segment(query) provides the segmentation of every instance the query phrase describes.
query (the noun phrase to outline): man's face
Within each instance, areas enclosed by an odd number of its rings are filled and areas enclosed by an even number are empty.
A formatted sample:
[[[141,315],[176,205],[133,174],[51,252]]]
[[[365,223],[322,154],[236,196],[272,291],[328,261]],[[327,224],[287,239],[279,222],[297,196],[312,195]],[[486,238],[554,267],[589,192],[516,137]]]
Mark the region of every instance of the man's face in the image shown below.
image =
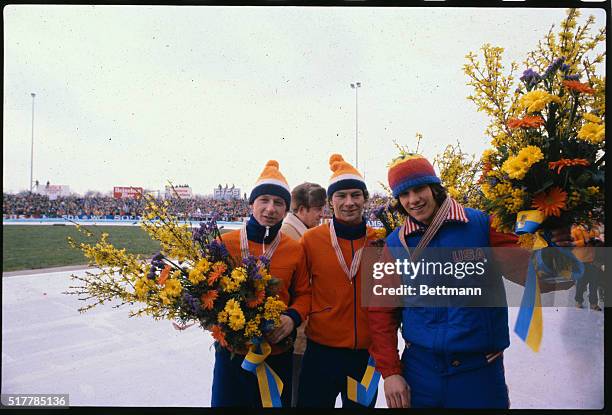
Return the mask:
[[[254,217],[261,226],[273,226],[280,222],[285,217],[286,211],[286,205],[284,199],[277,196],[264,194],[257,197],[254,201],[252,207]]]
[[[323,214],[324,206],[318,206],[307,208],[303,206],[300,206],[298,211],[296,215],[304,224],[308,228],[312,228],[319,225]]]
[[[335,217],[338,219],[349,224],[357,224],[361,223],[365,201],[364,192],[360,189],[342,189],[344,190],[339,190],[333,193],[331,201]]]
[[[408,214],[420,222],[425,224],[429,224],[438,208],[437,202],[435,200],[430,186],[426,184],[408,189],[399,195],[399,201]]]

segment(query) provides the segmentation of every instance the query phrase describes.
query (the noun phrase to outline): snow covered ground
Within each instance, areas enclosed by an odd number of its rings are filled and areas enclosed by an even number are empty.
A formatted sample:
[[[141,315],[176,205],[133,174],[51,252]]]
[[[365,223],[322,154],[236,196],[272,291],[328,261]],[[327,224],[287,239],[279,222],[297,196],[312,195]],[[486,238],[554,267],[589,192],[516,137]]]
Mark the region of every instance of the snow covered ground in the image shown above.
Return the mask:
[[[74,297],[61,294],[72,282],[69,278],[70,272],[81,273],[85,271],[51,271],[37,274],[2,276],[2,393],[69,393],[72,406],[209,407],[214,352],[210,335],[195,327],[181,332],[174,330],[170,322],[143,318],[128,318],[128,309],[116,309],[106,305],[80,315],[76,310],[83,304]],[[512,332],[510,348],[504,354],[507,382],[509,387],[512,408],[603,408],[603,403],[604,313],[569,307],[545,307],[544,312],[544,335],[540,353],[534,353]],[[517,308],[510,308],[510,326],[515,323]],[[379,392],[377,407],[386,407],[384,396]]]

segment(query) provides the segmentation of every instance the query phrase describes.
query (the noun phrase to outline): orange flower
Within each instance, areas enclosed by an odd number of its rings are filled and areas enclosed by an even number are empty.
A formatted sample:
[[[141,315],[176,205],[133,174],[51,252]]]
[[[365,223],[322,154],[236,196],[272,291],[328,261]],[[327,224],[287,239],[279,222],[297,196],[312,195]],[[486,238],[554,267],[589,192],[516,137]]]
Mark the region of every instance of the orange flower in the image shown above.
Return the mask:
[[[492,166],[490,162],[485,162],[487,163],[484,163],[481,175],[478,181],[479,184],[484,183],[487,177],[488,171],[489,173],[492,169]]]
[[[533,200],[532,206],[541,211],[547,216],[560,216],[560,209],[564,209],[566,207],[567,193],[556,186],[552,188],[548,193],[542,192],[536,195]]]
[[[255,292],[255,297],[248,300],[247,301],[246,303],[249,308],[253,308],[257,306],[262,303],[263,303],[265,296],[265,290],[260,290]]]
[[[202,308],[208,310],[212,309],[214,305],[214,300],[218,299],[218,294],[217,290],[211,290],[201,295],[200,299]]]
[[[558,175],[564,167],[577,166],[579,165],[584,166],[588,166],[590,163],[585,159],[561,159],[555,162],[549,162],[549,169],[554,170],[556,167]]]
[[[226,264],[222,263],[218,264],[213,265],[211,274],[208,276],[208,280],[209,284],[214,284],[215,281],[224,274],[227,269],[227,268]]]
[[[160,276],[158,280],[158,284],[163,285],[164,285],[169,275],[171,267],[170,265],[166,265],[160,274]]]
[[[523,128],[536,128],[542,126],[545,122],[543,118],[539,116],[525,116],[523,119],[512,118],[508,120],[507,125],[510,129]]]
[[[594,94],[595,90],[587,83],[580,83],[579,81],[573,80],[564,80],[563,85],[569,89],[581,93]]]
[[[219,342],[221,346],[225,347],[229,346],[225,339],[225,335],[223,331],[219,325],[213,325],[211,328],[211,334],[214,339]]]

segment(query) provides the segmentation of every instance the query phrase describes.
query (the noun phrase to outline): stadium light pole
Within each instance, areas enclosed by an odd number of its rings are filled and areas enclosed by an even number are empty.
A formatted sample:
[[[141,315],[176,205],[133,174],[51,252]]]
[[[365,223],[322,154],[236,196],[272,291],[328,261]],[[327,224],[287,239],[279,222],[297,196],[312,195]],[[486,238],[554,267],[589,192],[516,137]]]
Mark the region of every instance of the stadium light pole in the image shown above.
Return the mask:
[[[358,90],[361,86],[361,82],[355,82],[357,83],[352,83],[350,84],[351,88],[355,90],[355,125],[356,123],[355,132],[355,167],[358,168]]]
[[[34,103],[36,94],[32,92],[31,94],[32,98],[32,118],[31,123],[32,121],[31,128],[31,159],[30,180],[30,193],[32,193],[33,189],[34,182],[33,179],[33,157],[34,135]]]

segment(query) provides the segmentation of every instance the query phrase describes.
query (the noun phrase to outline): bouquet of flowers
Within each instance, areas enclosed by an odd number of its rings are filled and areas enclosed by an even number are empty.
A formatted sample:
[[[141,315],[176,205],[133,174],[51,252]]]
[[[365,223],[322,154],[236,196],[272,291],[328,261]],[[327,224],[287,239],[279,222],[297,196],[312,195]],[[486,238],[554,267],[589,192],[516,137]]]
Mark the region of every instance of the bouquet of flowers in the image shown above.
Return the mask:
[[[485,209],[494,215],[497,229],[506,232],[515,231],[515,223],[524,219],[541,224],[539,231],[579,223],[589,223],[602,220],[603,214],[605,115],[605,77],[597,75],[598,64],[604,61],[605,51],[598,52],[600,43],[605,40],[605,28],[591,36],[590,30],[595,18],[589,17],[583,26],[577,26],[578,10],[570,9],[557,34],[550,30],[545,40],[540,42],[537,49],[529,54],[524,63],[526,67],[513,93],[509,92],[515,84],[513,73],[519,66],[512,62],[510,74],[504,77],[501,61],[503,49],[487,45],[483,46],[484,64],[479,63],[474,53],[467,54],[468,63],[463,67],[475,94],[467,97],[492,118],[486,132],[492,139],[492,149],[485,150],[482,157],[483,166],[481,180]],[[520,236],[521,246],[532,248],[538,240],[537,234],[527,232]]]
[[[177,320],[181,323],[196,322],[204,329],[211,332],[212,336],[220,345],[229,347],[234,352],[245,352],[250,346],[261,343],[263,335],[280,324],[280,315],[287,307],[276,294],[279,281],[269,274],[269,261],[264,257],[248,256],[237,264],[228,253],[215,220],[208,223],[201,223],[199,228],[192,231],[187,225],[180,225],[175,217],[168,213],[169,203],[158,204],[152,196],[145,196],[147,204],[141,227],[154,239],[160,242],[161,251],[149,261],[114,247],[108,240],[108,234],[102,233],[95,244],[87,243],[77,243],[69,237],[69,244],[82,251],[92,265],[99,267],[98,273],[86,272],[85,276],[72,275],[71,279],[81,281],[81,286],[71,286],[65,294],[78,295],[80,300],[96,300],[78,310],[84,312],[107,301],[121,300],[117,307],[128,304],[141,306],[138,310],[130,312],[130,316],[139,315],[149,315],[156,319]],[[77,225],[78,230],[92,238],[92,232]]]

